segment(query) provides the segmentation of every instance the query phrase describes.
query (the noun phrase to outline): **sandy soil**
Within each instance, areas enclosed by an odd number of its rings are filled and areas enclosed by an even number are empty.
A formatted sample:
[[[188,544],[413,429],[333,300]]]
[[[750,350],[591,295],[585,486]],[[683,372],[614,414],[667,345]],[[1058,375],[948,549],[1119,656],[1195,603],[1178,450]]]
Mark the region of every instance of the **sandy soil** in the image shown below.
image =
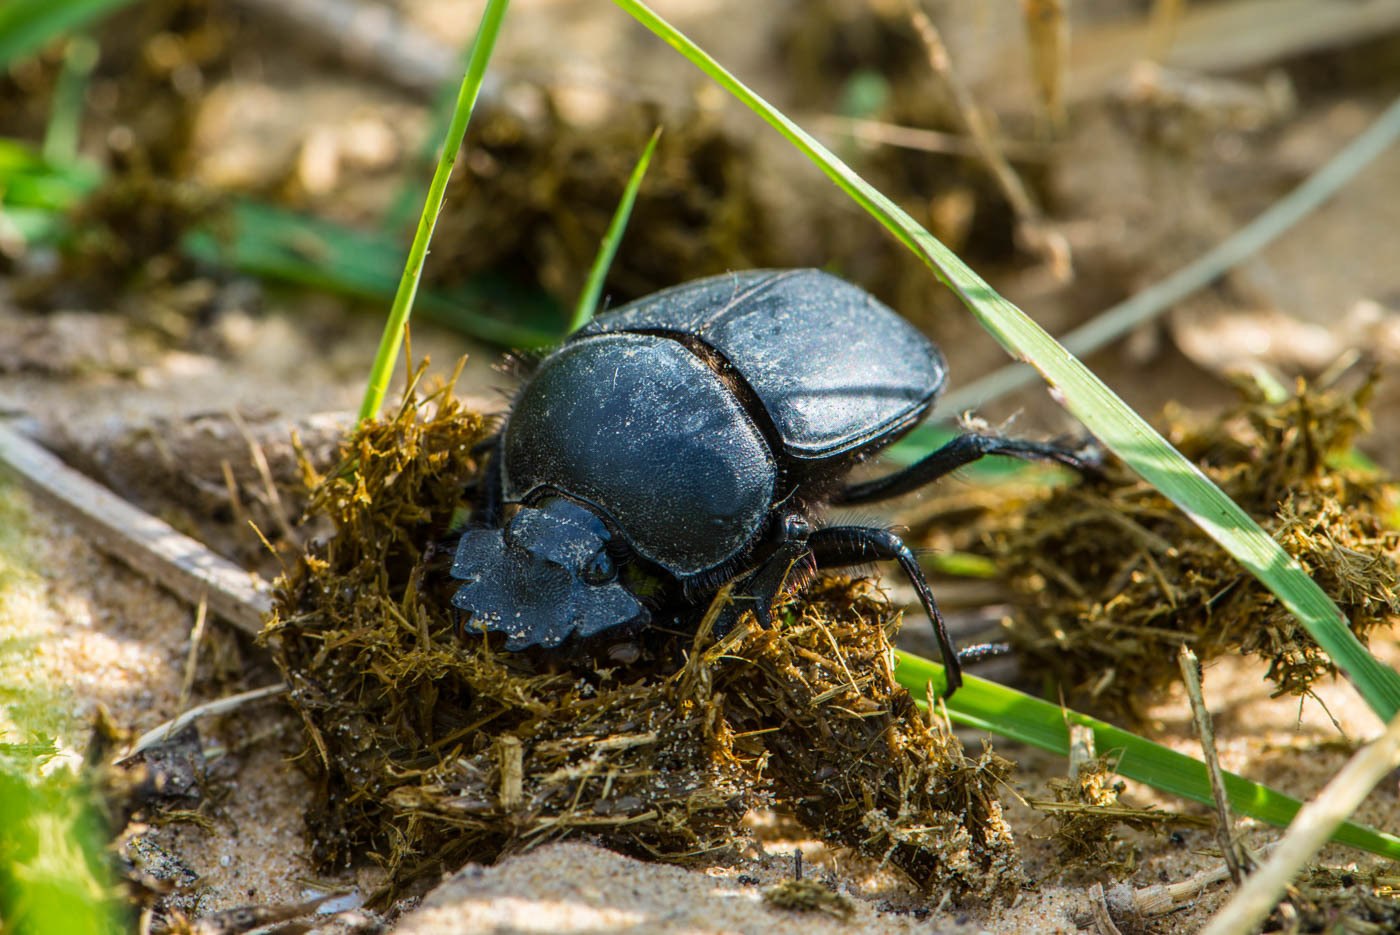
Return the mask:
[[[1010,821],[1024,844],[1029,874],[1040,883],[1007,907],[938,908],[889,872],[873,872],[868,861],[812,843],[771,836],[752,859],[703,869],[683,869],[642,863],[583,844],[558,845],[506,860],[496,868],[467,867],[403,921],[404,931],[588,931],[723,932],[867,930],[897,932],[928,929],[930,910],[940,926],[1000,932],[1073,931],[1089,908],[1080,879],[1058,884],[1044,819],[1021,805],[1009,789]],[[47,697],[42,716],[26,721],[55,731],[68,761],[79,759],[94,707],[103,703],[116,722],[140,732],[177,713],[193,610],[88,547],[79,531],[56,521],[8,484],[3,488],[6,513],[33,548],[13,566],[2,609],[14,636],[33,641],[27,653],[9,655],[7,672],[24,671],[34,698]],[[175,905],[197,916],[246,904],[288,904],[346,888],[372,889],[373,869],[325,877],[309,864],[299,814],[310,788],[290,758],[298,747],[295,720],[273,702],[207,726],[203,740],[220,783],[210,829],[176,823],[141,834],[138,853],[183,885]],[[1217,720],[1223,766],[1306,798],[1346,760],[1329,713],[1350,738],[1364,738],[1379,729],[1374,715],[1342,683],[1322,687],[1318,704],[1271,699],[1256,667],[1232,658],[1206,671],[1207,698]],[[801,845],[810,874],[852,896],[857,911],[851,922],[772,909],[762,902],[763,889],[792,875],[791,849]],[[1186,830],[1182,842],[1142,839],[1143,866],[1131,879],[1140,885],[1180,880],[1218,865],[1209,833]],[[1184,700],[1175,697],[1154,708],[1154,736],[1182,752],[1196,753]],[[1044,794],[1041,778],[1064,770],[1062,760],[1002,743],[997,748],[1019,761],[1015,790],[1027,795]],[[1376,828],[1400,828],[1400,789],[1393,781],[1379,790],[1356,817]],[[1217,885],[1168,923],[1169,930],[1185,931],[1221,900],[1224,890]],[[1129,801],[1180,809],[1173,800],[1130,783]],[[1246,839],[1257,848],[1277,834],[1245,821]],[[1367,863],[1354,852],[1332,847],[1328,860]],[[191,701],[219,692],[206,685]],[[1393,644],[1385,655],[1400,663]]]

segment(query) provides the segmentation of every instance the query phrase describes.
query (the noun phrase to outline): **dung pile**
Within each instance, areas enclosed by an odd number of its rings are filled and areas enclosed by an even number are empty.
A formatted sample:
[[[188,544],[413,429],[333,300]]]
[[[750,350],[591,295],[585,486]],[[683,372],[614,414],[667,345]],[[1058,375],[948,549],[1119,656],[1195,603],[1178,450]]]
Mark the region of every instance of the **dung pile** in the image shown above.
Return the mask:
[[[1102,482],[1059,489],[1007,519],[988,537],[1022,605],[1011,637],[1042,671],[1053,672],[1067,689],[1090,696],[1132,715],[1138,704],[1177,678],[1176,648],[1187,641],[1203,661],[1225,653],[1247,653],[1266,660],[1278,693],[1306,694],[1316,679],[1335,672],[1334,665],[1279,601],[1154,489],[1117,463],[1107,466]],[[1174,427],[1172,442],[1280,542],[1339,605],[1359,639],[1400,613],[1400,535],[1395,526],[1395,487],[1354,455],[1350,445],[1368,424],[1365,407],[1374,386],[1370,380],[1355,392],[1317,391],[1300,384],[1298,395],[1279,404],[1265,401],[1257,389],[1245,388],[1242,404],[1218,420],[1196,428]]]
[[[560,300],[572,301],[585,279],[634,162],[662,118],[653,105],[613,103],[606,117],[585,120],[560,108],[557,95],[544,88],[521,86],[510,89],[503,105],[484,109],[474,120],[454,182],[449,188],[424,278],[438,286],[456,286],[483,272],[502,273],[514,281],[539,286]],[[628,242],[646,244],[645,249],[622,250],[608,274],[606,293],[618,301],[639,297],[686,280],[735,269],[794,264],[774,231],[762,186],[753,177],[750,142],[726,130],[714,115],[701,110],[667,124],[628,221]]]
[[[305,722],[307,745],[301,761],[318,788],[306,817],[314,854],[324,866],[343,866],[369,855],[389,870],[388,895],[438,880],[440,873],[574,834],[634,855],[672,861],[733,852],[746,841],[741,819],[750,807],[790,810],[817,834],[892,863],[929,891],[982,898],[1008,894],[1021,882],[1018,860],[995,793],[1011,765],[990,753],[970,760],[940,722],[928,722],[892,676],[891,636],[899,618],[866,581],[822,580],[781,612],[782,628],[760,631],[745,618],[721,640],[713,637],[710,613],[684,633],[654,633],[635,662],[591,664],[559,654],[509,654],[480,639],[464,640],[449,601],[455,583],[446,573],[454,511],[480,466],[472,448],[490,432],[482,418],[459,409],[447,387],[420,400],[411,395],[393,420],[365,424],[344,446],[341,463],[317,482],[309,512],[331,518],[337,533],[309,550],[280,581],[276,608],[264,636],[292,688],[291,700]]]
[[[1120,799],[1126,785],[1116,773],[1117,763],[1112,755],[1101,755],[1077,764],[1072,750],[1070,776],[1050,778],[1047,785],[1052,799],[1029,799],[1029,805],[1053,819],[1053,829],[1049,836],[1056,848],[1061,878],[1085,877],[1096,881],[1106,876],[1123,879],[1138,870],[1139,850],[1136,843],[1120,834],[1124,828],[1159,834],[1172,825],[1210,825],[1208,820],[1150,808],[1135,807]]]

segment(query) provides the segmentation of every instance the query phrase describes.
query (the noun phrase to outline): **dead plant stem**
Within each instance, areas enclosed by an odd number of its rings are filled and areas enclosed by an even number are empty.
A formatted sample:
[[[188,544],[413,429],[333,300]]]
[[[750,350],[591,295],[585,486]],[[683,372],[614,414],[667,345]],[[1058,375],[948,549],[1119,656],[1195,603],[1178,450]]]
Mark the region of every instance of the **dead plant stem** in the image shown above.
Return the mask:
[[[1233,837],[1233,822],[1223,775],[1218,758],[1212,721],[1203,697],[1199,659],[1187,645],[1181,645],[1178,654],[1178,660],[1195,722],[1209,776],[1217,814],[1216,832],[1225,862],[1236,885],[1242,882],[1240,859]]]
[[[953,68],[951,58],[938,30],[916,0],[905,0],[910,20],[924,46],[930,67],[944,83],[981,158],[988,168],[1018,219],[1019,232],[1028,248],[1039,255],[1059,281],[1068,281],[1073,275],[1072,257],[1067,239],[1049,224],[1036,202],[999,148],[987,118],[974,100],[970,91]]]
[[[1246,882],[1203,931],[1203,935],[1228,935],[1256,930],[1284,893],[1288,885],[1329,839],[1334,830],[1354,813],[1376,784],[1400,765],[1400,716],[1396,716],[1378,738],[1356,753],[1316,797],[1303,806],[1268,859]]]

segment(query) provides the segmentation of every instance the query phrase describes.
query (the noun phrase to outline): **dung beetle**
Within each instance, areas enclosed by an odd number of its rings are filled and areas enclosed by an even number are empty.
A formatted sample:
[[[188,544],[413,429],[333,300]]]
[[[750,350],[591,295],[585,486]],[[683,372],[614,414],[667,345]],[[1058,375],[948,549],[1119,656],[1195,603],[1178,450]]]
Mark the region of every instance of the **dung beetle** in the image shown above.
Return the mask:
[[[450,574],[463,582],[453,598],[468,631],[503,633],[507,650],[557,646],[568,639],[626,635],[652,622],[657,588],[699,605],[730,580],[740,601],[750,601],[761,626],[770,626],[773,599],[803,570],[895,560],[908,577],[937,632],[950,695],[961,683],[961,667],[925,578],[911,550],[889,528],[815,524],[824,506],[870,503],[910,492],[988,454],[1057,462],[1082,471],[1094,466],[1092,452],[984,434],[964,433],[916,463],[885,477],[847,484],[852,466],[899,438],[926,416],[947,378],[944,358],[930,341],[868,293],[830,274],[811,269],[750,271],[705,278],[665,290],[593,319],[544,360],[523,385],[490,448],[474,525],[460,537]]]

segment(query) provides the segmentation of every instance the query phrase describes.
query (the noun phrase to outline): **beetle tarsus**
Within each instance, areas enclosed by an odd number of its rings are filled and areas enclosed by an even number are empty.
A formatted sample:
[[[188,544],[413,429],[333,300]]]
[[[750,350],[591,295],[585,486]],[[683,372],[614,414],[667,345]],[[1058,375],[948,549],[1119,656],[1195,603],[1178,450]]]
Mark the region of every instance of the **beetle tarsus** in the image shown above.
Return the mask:
[[[989,659],[1008,655],[1013,651],[1009,643],[998,641],[993,641],[974,644],[960,648],[957,653],[959,661],[964,666],[974,664]]]
[[[755,615],[760,626],[764,629],[772,628],[772,606],[792,578],[794,568],[810,557],[806,537],[785,539],[765,562],[750,577],[744,590],[755,602]]]

